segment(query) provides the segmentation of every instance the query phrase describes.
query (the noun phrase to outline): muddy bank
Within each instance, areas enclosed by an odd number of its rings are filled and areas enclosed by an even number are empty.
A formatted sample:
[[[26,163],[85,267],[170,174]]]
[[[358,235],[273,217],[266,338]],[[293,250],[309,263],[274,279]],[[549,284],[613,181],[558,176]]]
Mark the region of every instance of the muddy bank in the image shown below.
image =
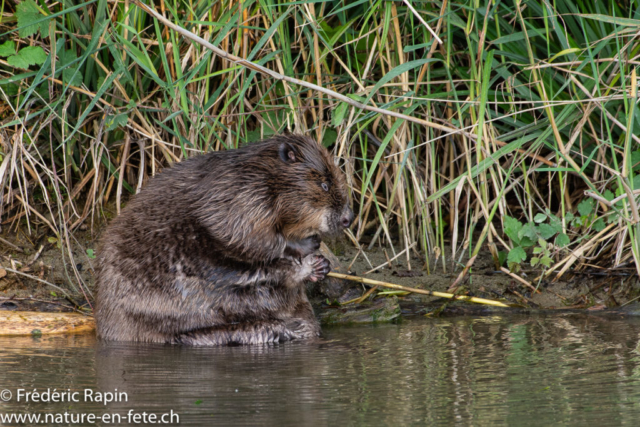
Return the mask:
[[[0,310],[71,311],[90,311],[93,303],[95,253],[100,226],[75,232],[70,242],[73,259],[64,248],[68,242],[60,242],[45,233],[38,236],[30,236],[25,232],[12,233],[6,232],[1,235],[0,250]],[[536,287],[538,292],[501,271],[496,270],[488,250],[481,252],[469,274],[455,288],[456,293],[518,304],[526,310],[589,309],[594,310],[620,307],[640,296],[638,277],[618,273],[611,275],[581,273],[566,274],[561,281],[533,280],[540,275],[539,271],[528,271],[523,276]],[[362,297],[371,287],[335,279],[331,279],[320,284],[309,284],[308,291],[317,314],[327,323],[386,321],[395,319],[402,315],[481,314],[496,310],[470,304],[378,288],[359,304],[354,302]],[[431,257],[428,261],[412,252],[409,261],[404,255],[388,263],[393,254],[391,250],[374,249],[363,253],[343,242],[331,245],[343,272],[382,281],[434,291],[452,292],[451,286],[458,276],[466,260],[463,256],[456,264]]]

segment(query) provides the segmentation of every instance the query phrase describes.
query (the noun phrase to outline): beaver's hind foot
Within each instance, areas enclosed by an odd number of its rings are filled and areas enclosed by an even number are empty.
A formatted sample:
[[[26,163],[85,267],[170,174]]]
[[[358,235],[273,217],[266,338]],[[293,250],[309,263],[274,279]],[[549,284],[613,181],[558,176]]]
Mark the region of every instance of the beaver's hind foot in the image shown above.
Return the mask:
[[[219,326],[194,330],[178,336],[170,343],[197,346],[274,344],[299,339],[305,339],[319,336],[320,330],[318,323],[303,319],[293,318],[286,321],[260,322]]]

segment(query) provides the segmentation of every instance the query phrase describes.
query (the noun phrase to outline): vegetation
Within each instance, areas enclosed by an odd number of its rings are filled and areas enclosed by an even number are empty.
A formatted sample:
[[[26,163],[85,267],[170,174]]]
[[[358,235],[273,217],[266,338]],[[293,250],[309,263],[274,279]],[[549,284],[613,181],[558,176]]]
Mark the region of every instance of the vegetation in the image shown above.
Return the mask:
[[[425,269],[467,272],[479,251],[489,249],[498,265],[505,263],[514,275],[526,264],[544,268],[546,276],[596,265],[640,270],[640,219],[637,196],[640,191],[640,147],[636,69],[640,52],[640,8],[636,1],[601,2],[581,1],[418,0],[238,1],[162,0],[152,4],[163,16],[229,53],[288,76],[330,89],[363,104],[414,117],[413,121],[361,109],[295,83],[281,81],[223,58],[168,29],[129,0],[52,1],[46,0],[3,1],[1,5],[0,46],[0,213],[3,226],[49,236],[70,256],[74,230],[99,218],[106,203],[114,201],[119,210],[126,194],[136,192],[150,176],[169,164],[204,151],[227,149],[284,131],[311,133],[338,155],[347,174],[358,217],[352,229],[354,241],[388,245],[394,256],[403,251],[410,268],[410,252],[422,253]]]

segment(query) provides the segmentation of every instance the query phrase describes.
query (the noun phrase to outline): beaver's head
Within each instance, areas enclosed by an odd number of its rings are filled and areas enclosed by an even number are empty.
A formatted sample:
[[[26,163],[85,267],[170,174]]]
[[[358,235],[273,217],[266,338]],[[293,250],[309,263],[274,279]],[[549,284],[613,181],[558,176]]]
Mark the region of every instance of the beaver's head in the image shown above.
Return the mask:
[[[348,194],[343,174],[335,164],[329,152],[310,138],[294,135],[277,137],[277,144],[273,147],[277,154],[280,163],[278,168],[270,173],[269,186],[275,197],[275,209],[277,213],[279,231],[288,239],[301,239],[315,235],[327,236],[336,235],[351,225],[354,215],[349,206]]]

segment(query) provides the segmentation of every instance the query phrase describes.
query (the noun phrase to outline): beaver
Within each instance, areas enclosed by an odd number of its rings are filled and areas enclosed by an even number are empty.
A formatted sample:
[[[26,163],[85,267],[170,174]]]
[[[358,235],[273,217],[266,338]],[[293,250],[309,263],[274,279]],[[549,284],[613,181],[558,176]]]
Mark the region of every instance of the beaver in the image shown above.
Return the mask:
[[[105,230],[98,252],[96,312],[97,336],[105,340],[134,341],[194,345],[252,344],[273,343],[319,336],[320,328],[305,292],[304,281],[321,281],[330,270],[328,259],[316,253],[322,238],[338,234],[352,223],[354,215],[349,206],[346,185],[342,173],[327,150],[310,138],[298,135],[282,135],[237,149],[213,152],[188,159],[165,170],[151,179]]]

